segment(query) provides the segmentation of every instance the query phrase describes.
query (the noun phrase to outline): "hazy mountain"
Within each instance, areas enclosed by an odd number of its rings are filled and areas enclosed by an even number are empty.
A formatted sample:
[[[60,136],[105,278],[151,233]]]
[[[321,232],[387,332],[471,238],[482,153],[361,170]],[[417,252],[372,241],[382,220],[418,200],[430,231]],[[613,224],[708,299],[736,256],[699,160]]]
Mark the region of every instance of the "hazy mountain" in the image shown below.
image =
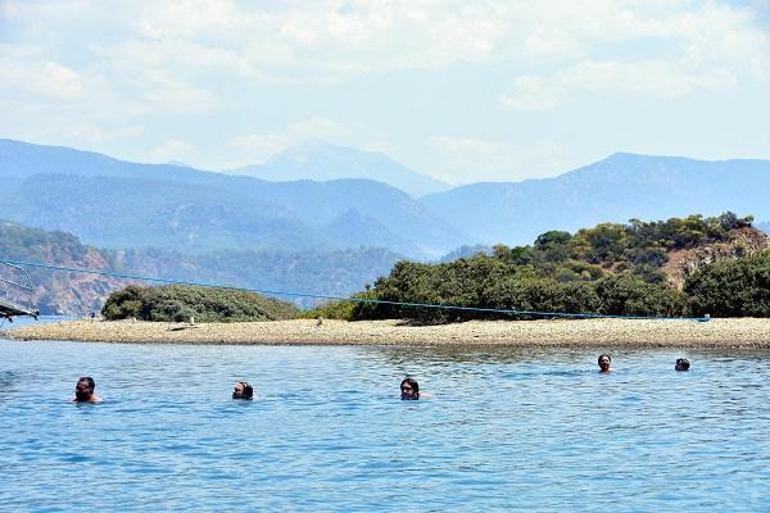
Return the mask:
[[[383,182],[406,192],[415,197],[447,190],[450,186],[445,183],[414,171],[383,154],[334,145],[318,140],[311,140],[282,151],[263,164],[244,167],[228,172],[235,174],[251,176],[265,180],[276,181],[286,181],[308,179],[324,181],[346,178],[363,178]]]
[[[684,158],[646,156],[618,153],[598,162],[550,179],[531,180],[515,183],[478,183],[457,188],[420,199],[423,204],[459,228],[484,243],[527,244],[543,232],[554,229],[573,231],[583,226],[591,226],[601,222],[625,222],[632,218],[657,219],[688,215],[695,212],[705,215],[717,215],[728,210],[744,215],[754,215],[758,220],[770,218],[770,161],[752,160],[702,161]]]
[[[191,180],[197,174],[202,179],[211,173],[195,170],[186,166],[163,164],[146,164],[129,162],[116,159],[94,152],[78,150],[66,147],[40,145],[7,139],[0,139],[0,176],[26,177],[37,174],[58,174],[88,176],[116,176]]]
[[[368,218],[375,220],[389,231],[389,235],[395,235],[401,239],[400,244],[411,243],[424,255],[438,256],[462,244],[476,239],[461,232],[402,191],[382,183],[369,180],[355,179],[344,179],[325,182],[306,181],[284,182],[264,182],[242,177],[231,178],[244,181],[237,187],[240,192],[261,201],[272,201],[293,212],[300,218],[308,222],[326,225],[351,209]],[[367,236],[375,240],[381,237],[375,229]]]
[[[74,233],[90,243],[109,248],[130,248],[153,247],[190,252],[200,252],[223,248],[280,249],[296,251],[309,249],[324,250],[338,249],[342,246],[319,230],[302,222],[287,210],[268,202],[261,202],[249,196],[192,184],[138,178],[50,175],[30,176],[22,182],[15,195],[0,203],[0,215],[25,224]]]
[[[412,241],[409,241],[393,233],[375,219],[371,217],[363,215],[355,209],[350,209],[325,226],[325,231],[350,247],[385,247],[403,254],[408,254],[411,249],[420,245]]]
[[[188,281],[195,281],[264,290],[344,297],[363,289],[364,285],[387,273],[401,256],[383,249],[362,249],[328,252],[242,251],[222,251],[193,256],[159,250],[134,250],[124,251],[108,250],[86,245],[72,234],[34,229],[10,222],[0,220],[0,253],[5,259],[48,263],[56,265]],[[33,300],[43,314],[60,314],[81,315],[100,309],[107,295],[134,281],[93,274],[62,272],[30,267],[29,272],[35,287]],[[275,297],[307,306],[317,301],[296,296],[276,295]]]
[[[191,168],[193,166],[191,166],[186,163],[182,161],[176,160],[171,160],[164,163],[168,165],[179,167]]]
[[[32,226],[68,231],[82,237],[86,242],[112,248],[155,247],[191,252],[201,252],[219,249],[328,250],[374,245],[391,248],[411,257],[439,256],[470,239],[401,191],[385,184],[369,180],[353,179],[319,182],[310,181],[274,182],[174,166],[125,162],[95,153],[0,139],[0,173],[5,185],[0,191],[0,216]],[[345,230],[335,220],[350,210],[356,210],[367,222]]]

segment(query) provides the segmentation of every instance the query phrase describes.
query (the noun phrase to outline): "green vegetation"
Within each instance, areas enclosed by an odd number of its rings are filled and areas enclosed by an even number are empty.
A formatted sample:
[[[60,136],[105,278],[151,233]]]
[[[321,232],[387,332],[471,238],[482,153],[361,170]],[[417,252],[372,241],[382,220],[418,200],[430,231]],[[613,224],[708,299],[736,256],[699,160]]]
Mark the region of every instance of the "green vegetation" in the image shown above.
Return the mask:
[[[738,317],[742,316],[759,317],[770,317],[770,252],[765,252],[760,254],[735,260],[720,260],[700,270],[687,278],[683,289],[687,295],[690,311],[698,315],[708,313],[713,316],[724,317]]]
[[[338,300],[323,303],[313,308],[300,313],[299,318],[309,319],[320,318],[345,320],[350,321],[355,320],[354,314],[356,306],[356,301]]]
[[[376,248],[349,249],[331,252],[312,251],[302,252],[274,251],[221,251],[199,255],[186,255],[175,252],[149,248],[145,249],[109,250],[85,245],[76,237],[68,233],[31,228],[7,221],[0,221],[0,255],[9,260],[41,262],[70,267],[158,277],[188,282],[201,282],[234,285],[245,288],[293,291],[345,297],[356,291],[360,285],[386,273],[401,256],[384,249]],[[101,309],[109,292],[120,289],[128,284],[127,280],[76,273],[65,273],[31,267],[27,269],[36,288],[33,300],[44,315],[52,314],[85,315]],[[294,302],[299,306],[312,307],[313,301],[309,298],[297,298]]]
[[[495,246],[491,255],[480,253],[450,262],[430,264],[401,261],[395,265],[389,276],[378,279],[369,294],[372,298],[384,301],[465,306],[481,308],[564,313],[595,313],[611,315],[679,316],[688,314],[688,305],[699,304],[684,293],[667,285],[661,268],[666,262],[670,251],[689,248],[729,239],[731,230],[751,226],[752,217],[739,218],[730,211],[718,217],[705,218],[699,215],[654,222],[643,222],[635,219],[626,224],[601,224],[593,228],[580,230],[574,235],[561,231],[550,231],[538,236],[533,245],[510,248],[503,245]],[[352,319],[410,318],[421,322],[444,322],[483,318],[510,318],[510,315],[486,312],[404,307],[394,305],[358,303],[352,308]],[[711,315],[720,315],[721,311],[712,308]],[[525,314],[519,314],[517,318],[531,318]]]
[[[109,320],[132,318],[151,321],[174,322],[187,322],[192,317],[198,322],[228,322],[282,320],[297,317],[298,309],[289,303],[269,298],[250,292],[224,288],[212,288],[181,285],[172,285],[157,287],[144,287],[132,285],[109,296],[102,311],[103,316]]]

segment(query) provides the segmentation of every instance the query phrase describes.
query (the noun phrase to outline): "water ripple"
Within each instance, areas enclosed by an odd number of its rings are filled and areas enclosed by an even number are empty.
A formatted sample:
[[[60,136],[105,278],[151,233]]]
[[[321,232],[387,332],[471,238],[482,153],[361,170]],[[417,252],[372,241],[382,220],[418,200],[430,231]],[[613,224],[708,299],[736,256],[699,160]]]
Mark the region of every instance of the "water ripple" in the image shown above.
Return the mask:
[[[595,352],[566,349],[515,349],[461,350],[343,347],[126,346],[106,344],[28,343],[0,340],[0,476],[0,502],[7,511],[287,510],[382,511],[604,511],[697,510],[761,511],[770,509],[766,491],[770,482],[770,410],[766,406],[770,385],[770,353],[673,352],[661,350],[625,351],[612,355],[617,372],[606,376],[596,373]],[[67,402],[79,375],[92,375],[105,402],[100,405],[74,405]],[[415,402],[398,401],[398,383],[406,374],[416,377],[433,399]],[[257,399],[249,403],[228,399],[234,380],[246,378],[255,386]],[[690,373],[674,373],[673,362],[680,355],[694,362]]]

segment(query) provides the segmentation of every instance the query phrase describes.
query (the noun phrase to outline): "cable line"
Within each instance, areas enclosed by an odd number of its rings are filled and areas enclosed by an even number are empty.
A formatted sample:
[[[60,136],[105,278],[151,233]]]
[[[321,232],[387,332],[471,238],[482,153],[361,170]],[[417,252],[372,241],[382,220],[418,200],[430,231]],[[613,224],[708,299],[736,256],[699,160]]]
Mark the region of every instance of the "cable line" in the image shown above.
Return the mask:
[[[581,319],[594,318],[603,319],[672,320],[687,320],[701,322],[707,322],[711,317],[676,317],[586,313],[553,312],[529,310],[491,308],[455,305],[395,301],[374,299],[334,296],[319,294],[261,289],[233,286],[211,283],[169,279],[157,277],[138,275],[93,269],[88,269],[54,265],[41,262],[34,262],[0,259],[0,263],[38,268],[47,270],[98,275],[124,279],[158,283],[196,286],[210,288],[218,288],[258,293],[267,295],[314,299],[332,300],[358,303],[445,310],[465,311],[511,315],[523,315],[543,317],[559,317]]]

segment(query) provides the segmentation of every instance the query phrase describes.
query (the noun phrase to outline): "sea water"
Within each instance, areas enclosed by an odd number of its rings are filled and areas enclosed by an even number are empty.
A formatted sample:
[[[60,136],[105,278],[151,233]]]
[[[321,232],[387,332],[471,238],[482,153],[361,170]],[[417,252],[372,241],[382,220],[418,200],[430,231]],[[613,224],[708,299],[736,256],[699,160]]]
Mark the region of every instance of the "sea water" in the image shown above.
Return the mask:
[[[770,507],[770,352],[635,350],[612,351],[615,373],[597,374],[596,359],[602,349],[482,349],[444,350],[432,348],[356,347],[163,346],[0,341],[0,511],[500,511],[769,511]],[[77,377],[91,375],[104,402],[98,405],[69,404]],[[415,377],[432,399],[400,402],[399,383],[406,374]],[[229,397],[235,379],[251,381],[258,397],[252,401],[234,401]],[[683,355],[693,363],[690,372],[674,372],[674,360]]]

